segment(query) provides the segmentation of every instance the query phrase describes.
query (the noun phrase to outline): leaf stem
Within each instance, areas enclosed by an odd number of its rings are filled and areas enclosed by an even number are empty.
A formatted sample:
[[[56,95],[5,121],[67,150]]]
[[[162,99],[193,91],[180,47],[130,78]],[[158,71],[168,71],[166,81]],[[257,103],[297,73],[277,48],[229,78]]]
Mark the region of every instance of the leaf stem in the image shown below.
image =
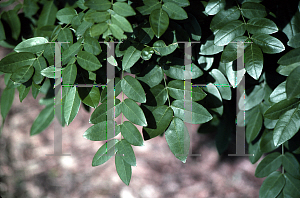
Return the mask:
[[[245,25],[247,24],[243,15],[240,7],[237,1],[236,2],[236,3],[241,13],[241,15]],[[250,35],[248,31],[247,32],[249,40],[250,39]]]

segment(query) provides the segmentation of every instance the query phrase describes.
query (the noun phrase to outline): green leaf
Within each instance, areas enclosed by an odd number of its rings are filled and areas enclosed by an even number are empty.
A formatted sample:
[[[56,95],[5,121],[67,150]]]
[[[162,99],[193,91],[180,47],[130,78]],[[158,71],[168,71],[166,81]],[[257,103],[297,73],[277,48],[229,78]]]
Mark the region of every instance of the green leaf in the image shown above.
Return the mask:
[[[144,114],[140,107],[134,101],[130,99],[126,99],[122,102],[121,106],[122,112],[127,119],[133,123],[142,126],[147,126],[147,122]]]
[[[267,197],[276,197],[280,192],[283,188],[285,184],[285,180],[283,174],[277,171],[275,171],[269,175],[264,181],[261,187],[259,192],[259,196],[260,198]]]
[[[136,160],[134,152],[132,148],[132,147],[127,140],[123,139],[117,143],[116,146],[118,150],[117,155],[121,156],[122,159],[130,165],[132,166],[136,166]]]
[[[230,8],[225,10],[223,9],[216,14],[212,19],[211,23],[210,24],[210,29],[214,32],[219,29],[220,29],[226,24],[229,22],[236,20],[238,20],[240,17],[240,13],[239,9],[235,6],[234,6]]]
[[[138,37],[140,41],[140,43],[147,44],[154,38],[154,33],[151,27],[147,26],[149,25],[148,23],[146,27],[146,25],[140,29],[138,36]]]
[[[162,9],[168,13],[169,18],[176,20],[183,20],[188,18],[187,14],[184,9],[180,7],[176,4],[171,2],[167,2],[163,4]]]
[[[115,162],[116,170],[121,180],[127,185],[129,185],[131,179],[132,171],[131,165],[129,164],[117,153],[115,156]]]
[[[241,11],[242,15],[249,19],[251,19],[257,17],[262,18],[268,15],[267,14],[267,13],[264,6],[258,3],[251,2],[247,2],[242,4]]]
[[[84,69],[88,71],[95,71],[102,67],[102,66],[99,60],[92,54],[88,52],[84,51],[80,51],[79,53],[78,51],[77,58],[78,64]]]
[[[179,100],[183,100],[184,99],[185,89],[185,84],[186,82],[179,80],[174,80],[169,82],[167,88],[169,95],[175,99]],[[191,94],[193,102],[194,101],[198,101],[203,99],[207,94],[199,87],[192,87],[192,91],[188,91],[188,94]]]
[[[273,136],[273,130],[268,130],[266,129],[263,134],[261,138],[260,144],[260,148],[261,152],[266,153],[270,152],[276,149],[277,147],[279,147],[274,145]]]
[[[291,47],[295,48],[299,48],[300,46],[300,33],[298,33],[292,37],[288,42],[287,44]]]
[[[19,52],[21,53],[16,53],[10,54],[3,58],[0,62],[0,71],[6,73],[12,73],[20,68],[24,66],[31,65],[32,65],[36,58],[34,54],[26,52]]]
[[[26,82],[32,77],[34,70],[32,65],[28,65],[30,66],[24,66],[20,68],[13,73],[11,77],[11,80],[18,83],[22,83]]]
[[[202,33],[201,27],[200,26],[197,20],[193,15],[189,13],[189,18],[186,23],[183,24],[185,29],[189,34],[189,35],[193,40],[200,41]]]
[[[255,176],[259,178],[267,177],[269,175],[273,172],[277,170],[282,164],[282,156],[279,152],[275,152],[266,156],[258,165],[255,172]]]
[[[9,10],[4,12],[0,14],[2,14],[1,18],[7,22],[11,30],[11,33],[12,37],[14,40],[18,40],[19,37],[21,32],[21,23],[18,14],[13,10]]]
[[[113,139],[108,141],[100,147],[94,156],[93,160],[92,161],[92,166],[98,166],[105,163],[106,162],[116,153],[118,148],[117,149],[116,145],[119,141],[117,139]]]
[[[133,9],[128,3],[120,2],[115,2],[113,5],[113,11],[114,11],[118,14],[124,17],[126,17],[136,15],[135,11]]]
[[[115,80],[114,84],[115,86],[114,90],[110,90],[114,92],[115,97],[117,97],[121,92],[122,91],[121,86],[121,79],[119,77],[115,77],[114,80]],[[107,87],[105,87],[103,91],[101,93],[101,103],[103,103],[106,99],[107,101]]]
[[[234,61],[238,58],[237,55],[237,43],[228,43],[228,44],[224,49],[222,53],[221,60],[222,63],[228,63]],[[245,36],[239,36],[241,37],[236,37],[232,42],[245,42],[244,44],[244,49],[246,49],[249,45],[246,41],[249,39]],[[241,55],[240,53],[239,55]]]
[[[179,118],[188,123],[195,124],[202,124],[211,120],[212,118],[211,114],[201,105],[193,101],[192,102],[187,100],[176,100],[172,102],[171,107],[172,108],[174,112],[174,116]],[[188,115],[186,115],[186,113],[187,111]]]
[[[64,69],[62,73],[62,85],[66,85],[62,88],[63,93],[62,97],[64,97],[67,92],[68,92],[71,87],[68,87],[74,85],[77,74],[77,68],[75,64],[70,64],[68,65],[64,68]]]
[[[238,20],[236,20],[228,23],[217,32],[214,39],[214,44],[219,46],[223,46],[228,44],[230,42],[235,38],[244,34],[246,29],[245,25],[242,21]]]
[[[102,34],[106,31],[107,31],[108,27],[108,25],[105,21],[105,23],[101,23],[94,25],[90,28],[90,35],[93,37],[98,36]]]
[[[143,88],[139,82],[139,81],[134,78],[131,76],[127,75],[122,79],[121,84],[122,89],[125,95],[129,98],[136,101],[137,102],[144,103],[146,102],[146,98],[145,93]]]
[[[64,8],[60,10],[56,13],[56,18],[63,23],[67,24],[71,23],[72,20],[77,14],[76,10],[74,8],[66,7],[68,8]]]
[[[300,66],[300,62],[297,63],[295,63],[290,65],[284,66],[286,65],[278,65],[280,66],[276,69],[276,73],[277,72],[282,75],[285,76],[289,76],[292,71],[293,70],[297,67]]]
[[[126,32],[133,32],[132,26],[131,25],[129,21],[124,17],[117,14],[112,14],[111,17],[111,22],[116,25],[120,27],[121,28]]]
[[[21,83],[19,87],[17,87],[17,88],[19,92],[19,99],[21,103],[28,94],[30,90],[31,85],[31,82],[28,83],[22,84]],[[29,83],[30,85],[28,85]]]
[[[50,124],[53,121],[54,117],[54,106],[52,105],[48,105],[41,111],[33,123],[31,127],[30,134],[31,136],[36,135],[40,133],[46,129]]]
[[[108,140],[115,137],[116,136],[120,133],[120,126],[114,121],[105,121],[107,120],[103,121],[93,125],[87,129],[83,135],[83,137],[89,140],[94,141],[101,141]],[[109,130],[108,126],[112,126],[116,127],[111,129],[115,132],[113,133],[114,134],[106,132]]]
[[[35,100],[40,91],[41,86],[36,84],[33,82],[32,83],[32,95]]]
[[[245,68],[248,74],[254,78],[256,80],[258,80],[262,72],[263,66],[263,53],[262,53],[260,48],[255,44],[251,44],[245,49],[245,53],[244,57],[245,61]]]
[[[14,98],[15,93],[15,89],[13,88],[8,88],[6,87],[3,91],[1,95],[1,104],[0,102],[1,110],[1,114],[3,119],[5,119],[12,105]]]
[[[89,12],[91,13],[86,13],[84,17],[84,20],[88,22],[97,23],[99,23],[107,21],[109,18],[110,20],[110,16],[109,12]]]
[[[84,4],[86,6],[92,9],[100,11],[105,11],[111,8],[111,2],[107,0],[86,0]]]
[[[123,58],[122,62],[122,66],[123,70],[126,70],[132,67],[139,59],[141,55],[141,50],[139,49],[139,45],[131,45],[126,51]]]
[[[68,28],[64,28],[66,29],[62,29],[58,34],[57,39],[59,42],[70,42],[68,43],[61,43],[62,48],[65,50],[69,48],[73,43],[73,35],[70,29]]]
[[[208,74],[212,75],[215,80],[214,84],[218,89],[219,90],[221,95],[223,99],[227,100],[231,100],[231,90],[230,85],[225,77],[220,70],[216,69],[214,69]]]
[[[260,147],[260,142],[261,138],[260,140],[253,144],[254,143],[249,143],[249,145],[248,150],[249,154],[255,154],[252,156],[250,155],[249,158],[250,162],[253,164],[257,162],[261,157],[263,153],[261,151],[259,145]]]
[[[82,48],[81,40],[78,41],[70,46],[71,47],[62,52],[62,65],[66,65],[71,59],[71,58],[75,57],[75,56]]]
[[[295,156],[292,154],[288,152],[286,152],[282,157],[282,164],[284,168],[289,174],[293,175],[294,178],[300,179],[300,165]]]
[[[214,15],[216,14],[225,7],[226,3],[226,1],[224,0],[209,0],[209,2],[208,2],[206,7],[205,8],[205,12],[209,15]]]
[[[174,52],[178,46],[178,43],[173,43],[167,46],[166,45],[164,41],[160,40],[159,40],[154,43],[152,48],[155,50],[155,53],[161,56],[165,56],[170,54]]]
[[[299,77],[300,73],[300,67],[296,67],[290,74],[287,78],[286,83],[286,94],[288,99],[290,99],[294,97],[296,97],[298,98],[300,94],[300,81]]]
[[[270,96],[270,101],[276,103],[277,103],[283,100],[287,99],[286,90],[286,81],[285,81],[281,83],[273,90],[273,91]]]
[[[150,57],[151,59],[153,52],[154,54],[154,49],[151,47],[146,47],[142,50],[141,54],[141,58],[144,60],[150,60]]]
[[[146,5],[144,6],[139,7],[135,8],[143,15],[146,15],[151,14],[152,11],[157,9],[161,9],[161,5],[162,6],[160,2],[157,0],[145,0],[142,2]]]
[[[161,9],[156,9],[151,12],[149,19],[150,24],[153,31],[157,37],[158,38],[160,38],[164,33],[167,29],[169,25],[169,18],[168,13]]]
[[[242,106],[242,104],[243,102],[245,106],[245,110],[249,110],[256,106],[260,103],[261,103],[264,97],[265,93],[264,87],[259,85],[255,85],[254,89],[253,90],[250,94],[251,95],[245,95],[247,96],[242,95],[239,102],[239,106],[240,110],[244,110]],[[243,100],[244,98],[245,96],[245,100]]]
[[[37,22],[38,27],[41,27],[49,25],[54,25],[55,23],[57,10],[58,10],[53,0],[49,1],[46,1],[44,5],[41,13]]]
[[[184,71],[185,71],[184,60],[179,58],[177,58],[173,57],[171,63],[168,64],[163,66],[162,68],[163,68],[165,74],[170,77],[179,80],[185,80]],[[192,77],[192,79],[195,79],[203,75],[202,69],[201,71],[194,63],[191,63],[192,71],[188,73],[190,73]]]
[[[127,38],[125,34],[124,36],[124,32],[118,25],[114,24],[109,24],[109,29],[114,37],[119,40],[125,39]]]
[[[176,4],[181,7],[185,7],[190,5],[189,1],[187,0],[163,0],[164,3],[171,2]]]
[[[85,37],[84,44],[84,50],[92,54],[97,56],[98,55],[102,52],[101,46],[100,45],[97,39],[90,37]]]
[[[6,37],[4,28],[2,23],[0,20],[0,41],[5,40],[6,40]]]
[[[298,49],[294,49],[288,52],[284,55],[278,60],[278,64],[283,65],[290,65],[295,63],[299,63],[300,61],[300,48],[296,48]]]
[[[300,190],[299,188],[300,184],[300,180],[295,178],[294,179],[294,175],[287,173],[285,175],[284,173],[285,181],[285,185],[283,189],[283,193],[284,197],[299,197],[300,195]]]
[[[157,106],[164,105],[168,97],[168,93],[166,89],[162,84],[158,84],[157,86],[152,87],[149,91],[146,96],[147,100],[147,105],[153,106]]]
[[[42,37],[37,37],[29,39],[23,41],[17,45],[14,49],[14,51],[19,52],[25,52],[38,53],[44,50],[46,46],[45,43],[49,42],[48,41],[46,38]]]
[[[91,107],[96,108],[98,106],[100,98],[100,92],[98,87],[91,87],[93,88],[87,87],[81,87],[83,88],[78,88],[78,90],[79,96],[82,102],[87,105]]]
[[[165,133],[165,137],[170,149],[176,158],[180,160],[184,163],[185,163],[189,153],[190,142],[190,138],[187,127],[186,127],[184,123],[181,119],[174,117]]]
[[[95,124],[106,121],[107,119],[107,100],[100,105],[96,108],[90,117],[89,123]],[[119,116],[119,115],[121,112],[121,103],[119,99],[115,99],[115,106],[112,108],[115,108],[115,117]]]
[[[36,14],[39,9],[39,7],[35,1],[33,0],[24,0],[23,9],[25,16],[26,17],[30,18],[31,17]]]
[[[120,128],[122,136],[131,144],[135,146],[141,146],[145,143],[143,143],[143,138],[140,133],[138,129],[137,129],[135,125],[134,125],[130,122],[129,121],[125,121],[124,123],[120,125]]]
[[[273,135],[274,143],[276,146],[280,145],[290,139],[297,133],[300,128],[300,125],[298,121],[300,118],[300,109],[299,104],[297,107],[289,110],[284,113],[280,116],[278,121],[275,126]]]
[[[265,34],[272,34],[276,32],[278,32],[278,28],[274,22],[272,20],[264,18],[251,18],[247,23],[246,28],[247,26],[247,31],[252,34],[264,33]]]
[[[46,77],[49,78],[58,78],[58,76],[56,76],[56,72],[61,72],[61,71],[65,69],[63,68],[54,68],[56,67],[52,65],[52,66],[47,67],[41,71],[41,74]]]
[[[80,99],[77,93],[76,87],[75,86],[69,89],[71,90],[67,93],[65,100],[64,111],[64,116],[66,124],[69,125],[73,120],[76,116],[79,110],[80,104]]]
[[[259,107],[256,108],[252,110],[255,112],[251,112],[251,116],[248,122],[246,129],[246,139],[248,143],[252,142],[258,135],[262,127],[263,122],[263,118],[261,113]]]
[[[93,23],[85,21],[82,21],[82,22],[78,27],[76,32],[76,36],[79,37],[83,36],[88,29],[93,25]]]
[[[276,38],[267,34],[258,33],[260,34],[255,34],[251,36],[252,41],[260,47],[264,53],[270,54],[274,54],[279,53],[285,50],[285,48],[282,42]]]
[[[224,47],[225,46],[219,46],[214,44],[214,40],[210,40],[214,37],[210,36],[212,37],[209,37],[207,41],[206,41],[204,45],[201,45],[199,54],[204,55],[212,55],[217,54],[222,51],[223,51]]]
[[[162,68],[156,65],[153,65],[146,68],[141,75],[144,75],[140,77],[136,77],[137,79],[142,81],[144,82],[151,88],[157,85],[162,81],[163,77],[163,73]]]
[[[296,107],[299,103],[300,102],[299,99],[293,98],[291,99],[285,99],[279,102],[274,104],[269,108],[267,110],[264,114],[264,117],[267,118],[275,120],[275,119],[279,119],[280,116],[285,112]]]

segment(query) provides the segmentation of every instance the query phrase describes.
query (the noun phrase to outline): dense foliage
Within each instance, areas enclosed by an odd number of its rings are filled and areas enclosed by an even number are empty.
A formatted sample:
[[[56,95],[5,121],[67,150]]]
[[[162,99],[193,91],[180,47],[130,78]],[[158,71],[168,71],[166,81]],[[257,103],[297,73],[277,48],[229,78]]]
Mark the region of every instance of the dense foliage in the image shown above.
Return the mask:
[[[236,131],[236,125],[246,126],[246,141],[249,145],[250,161],[254,164],[267,152],[266,156],[257,166],[255,177],[267,177],[260,189],[260,197],[300,197],[300,167],[299,162],[300,146],[299,142],[300,114],[300,12],[300,3],[296,1],[228,0],[211,0],[207,1],[193,0],[127,0],[77,0],[60,1],[48,0],[24,0],[23,4],[18,4],[11,10],[2,12],[0,23],[0,45],[15,50],[0,61],[0,72],[4,75],[6,87],[1,96],[1,115],[5,119],[12,104],[16,87],[21,101],[28,95],[31,88],[34,99],[39,93],[46,94],[39,102],[45,106],[32,125],[30,135],[40,134],[54,119],[53,105],[55,96],[53,87],[55,78],[54,54],[54,44],[48,42],[62,42],[62,66],[60,70],[62,77],[62,84],[68,85],[81,84],[107,84],[107,61],[115,67],[115,97],[122,93],[129,98],[122,101],[115,99],[115,117],[121,114],[129,120],[115,125],[116,135],[122,133],[122,140],[107,138],[107,86],[81,87],[72,86],[62,88],[62,116],[59,120],[62,126],[69,125],[77,114],[82,103],[88,111],[94,109],[89,122],[93,124],[82,136],[92,141],[107,141],[99,148],[92,161],[93,166],[101,165],[113,156],[105,155],[109,151],[115,154],[116,169],[122,181],[128,186],[131,178],[131,166],[136,166],[136,160],[132,146],[141,146],[145,140],[164,135],[171,151],[180,160],[185,163],[189,152],[190,137],[184,122],[201,125],[198,131],[202,133],[217,130],[216,139],[217,150],[221,155],[227,148],[232,136]],[[185,46],[184,42],[192,42],[191,70],[192,84],[206,84],[210,86],[192,86],[192,117],[185,117],[185,87],[187,82],[185,78],[184,53]],[[244,58],[245,68],[237,71],[237,46],[235,42],[244,42]],[[108,42],[123,41],[115,44],[115,56],[107,57]],[[245,77],[246,89],[237,90],[237,86],[241,81]],[[15,0],[0,3],[0,7],[5,7],[15,2]],[[143,137],[139,132],[135,125],[143,126]],[[237,117],[235,112],[236,102],[240,108]],[[235,102],[237,92],[243,95]]]

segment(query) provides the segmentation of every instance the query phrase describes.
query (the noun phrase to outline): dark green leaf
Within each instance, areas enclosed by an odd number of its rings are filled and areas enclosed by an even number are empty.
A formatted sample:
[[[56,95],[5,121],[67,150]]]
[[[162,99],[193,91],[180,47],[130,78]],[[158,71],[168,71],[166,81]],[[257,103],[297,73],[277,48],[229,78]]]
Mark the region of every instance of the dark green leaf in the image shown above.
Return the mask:
[[[285,170],[292,175],[293,175],[294,178],[300,179],[300,167],[299,163],[294,155],[288,152],[286,152],[282,157],[282,163]]]
[[[61,43],[62,48],[65,50],[69,48],[73,43],[73,35],[70,29],[68,28],[64,28],[66,29],[62,29],[58,34],[57,38],[59,42],[69,42],[67,43]]]
[[[100,45],[97,39],[90,37],[85,37],[84,44],[84,50],[92,54],[97,56],[98,55],[102,52],[101,46]]]
[[[107,119],[107,100],[100,105],[96,108],[90,117],[89,123],[95,124],[106,121]],[[121,112],[121,103],[119,99],[115,99],[115,106],[112,108],[115,108],[115,117],[119,116],[119,115]]]
[[[262,72],[263,66],[263,55],[260,48],[255,44],[250,44],[245,50],[244,58],[245,62],[245,68],[248,74],[254,78],[256,80],[258,80]]]
[[[171,2],[167,2],[163,4],[162,9],[168,13],[169,18],[176,20],[181,20],[186,19],[188,18],[187,14],[184,9],[183,9],[176,4]]]
[[[52,1],[46,1],[46,2],[43,7],[42,11],[40,15],[37,23],[38,27],[41,27],[49,25],[54,25],[56,18],[56,14],[58,9],[57,8],[55,4],[54,5],[54,0],[50,0]]]
[[[206,7],[205,8],[205,12],[209,15],[214,15],[216,14],[225,7],[226,3],[226,1],[224,0],[209,0],[209,2],[208,2]]]
[[[136,160],[134,152],[132,148],[132,147],[127,140],[123,139],[117,143],[116,146],[118,150],[117,155],[121,156],[123,160],[132,166],[136,166]]]
[[[58,76],[56,76],[56,72],[61,72],[61,71],[65,69],[63,68],[55,68],[52,64],[52,66],[47,67],[41,71],[41,74],[44,76],[48,78],[58,78]]]
[[[138,129],[137,129],[135,125],[134,125],[130,122],[129,121],[125,121],[124,123],[120,125],[120,128],[122,136],[131,144],[135,146],[141,146],[145,143],[143,143],[143,138],[140,133]]]
[[[54,106],[52,105],[48,105],[41,111],[33,123],[31,127],[30,134],[31,136],[36,135],[40,133],[46,129],[50,124],[53,121],[54,117]],[[53,105],[53,100],[52,103]]]
[[[96,108],[98,106],[100,99],[100,92],[98,87],[86,88],[88,87],[81,87],[83,88],[78,88],[78,90],[79,96],[82,102],[87,105],[91,107]]]
[[[163,73],[162,68],[155,65],[156,66],[149,67],[145,70],[143,74],[146,73],[144,76],[140,77],[136,77],[137,79],[142,81],[146,83],[151,87],[153,87],[157,85],[162,81],[163,77]]]
[[[115,87],[114,90],[110,90],[114,92],[115,97],[117,97],[121,92],[122,91],[121,86],[121,79],[119,77],[115,77],[115,83],[114,81],[115,85],[114,83]],[[103,103],[106,99],[107,101],[107,87],[105,87],[103,91],[101,93],[101,103]]]
[[[223,9],[216,14],[212,19],[211,23],[210,24],[210,29],[214,32],[219,29],[220,29],[226,24],[229,22],[236,20],[238,20],[240,16],[240,12],[238,8],[236,6],[232,6],[234,7],[224,10]]]
[[[252,156],[250,155],[249,158],[251,163],[253,164],[257,162],[261,157],[263,153],[261,152],[260,147],[260,142],[261,138],[260,140],[253,144],[254,143],[250,143],[248,149],[249,154],[255,154]]]
[[[262,33],[267,34],[272,34],[279,31],[276,25],[272,20],[264,18],[251,18],[247,23],[247,31],[251,33],[252,34]]]
[[[12,105],[14,98],[15,93],[15,89],[13,88],[8,88],[6,87],[3,91],[1,95],[1,104],[0,102],[1,110],[1,114],[3,119],[5,119]]]
[[[30,66],[24,66],[20,68],[13,73],[11,77],[11,80],[18,83],[22,83],[26,82],[32,77],[34,70],[32,65],[28,65]]]
[[[204,55],[212,55],[217,54],[222,51],[223,51],[224,46],[219,46],[214,44],[214,40],[211,40],[213,38],[212,36],[208,38],[211,39],[209,40],[207,40],[204,45],[201,45],[199,54]]]
[[[161,5],[162,6],[160,2],[157,0],[145,0],[142,2],[146,5],[144,6],[139,7],[135,8],[143,15],[146,15],[151,14],[152,11],[157,9],[161,9]]]
[[[297,62],[299,63],[295,63],[290,65],[284,66],[286,65],[279,65],[279,67],[277,67],[276,72],[277,72],[282,75],[285,76],[289,76],[292,71],[297,67],[300,66],[300,62]]]
[[[185,84],[188,83],[180,80],[174,80],[169,82],[167,87],[169,95],[175,99],[179,100],[183,100],[184,99],[184,95],[187,90],[185,90]],[[188,91],[188,94],[191,94],[193,102],[194,101],[198,101],[203,99],[207,94],[199,87],[192,87],[192,92],[190,91]]]
[[[223,99],[227,100],[231,100],[231,90],[230,85],[225,77],[220,70],[216,69],[214,69],[209,73],[214,77],[215,81],[214,84],[218,89],[220,92]]]
[[[28,94],[30,90],[31,85],[31,82],[30,83],[22,84],[21,83],[19,87],[17,87],[17,88],[19,92],[19,99],[21,103]],[[30,85],[30,86],[27,86],[27,84],[30,84]]]
[[[185,7],[190,5],[189,0],[163,0],[164,3],[171,2],[172,2],[176,4],[181,7]]]
[[[270,96],[270,101],[276,103],[277,103],[283,100],[287,99],[286,90],[286,81],[283,82],[276,87],[273,91]]]
[[[223,53],[222,51],[221,62],[224,63],[228,63],[234,61],[238,58],[237,55],[237,43],[229,43],[224,49]],[[236,38],[231,42],[246,42],[244,44],[244,49],[248,48],[249,45],[246,41],[249,39],[245,36],[241,36]],[[241,55],[240,53],[239,55]]]
[[[268,15],[267,14],[267,13],[264,6],[258,3],[250,2],[245,2],[247,3],[243,3],[242,6],[241,11],[243,15],[244,16],[249,19],[251,19],[257,17],[262,18]]]
[[[135,11],[133,9],[128,3],[121,2],[117,2],[113,4],[113,11],[114,11],[118,14],[125,17],[136,15]]]
[[[105,163],[106,162],[116,153],[118,148],[117,149],[116,145],[118,142],[118,140],[117,139],[113,139],[106,142],[106,143],[101,146],[94,156],[92,163],[92,166],[98,166]]]
[[[278,121],[275,126],[273,135],[274,143],[276,146],[280,145],[290,139],[297,133],[300,128],[300,125],[298,121],[300,118],[300,106],[298,105],[297,107],[289,110],[284,113],[280,116]]]
[[[71,45],[70,48],[66,49],[63,53],[62,51],[62,65],[66,65],[71,59],[71,58],[75,57],[76,54],[82,49],[82,45],[80,39],[79,41]]]
[[[154,33],[151,27],[145,26],[141,28],[139,32],[138,37],[140,41],[140,43],[147,44],[154,38]]]
[[[165,133],[165,137],[170,149],[174,155],[174,156],[180,160],[184,163],[185,163],[189,153],[190,142],[190,138],[188,130],[184,123],[181,119],[174,117]]]
[[[266,129],[263,134],[261,138],[260,145],[259,144],[261,152],[266,153],[270,152],[276,149],[277,147],[279,147],[274,145],[273,136],[273,130],[268,130]]]
[[[280,116],[285,112],[291,109],[296,107],[299,103],[299,99],[293,98],[291,99],[286,99],[274,104],[264,113],[264,117],[271,119],[279,119]]]
[[[99,23],[107,21],[109,18],[110,20],[110,14],[107,12],[90,12],[92,13],[88,13],[84,16],[84,20],[90,22],[95,23]]]
[[[300,61],[300,48],[296,48],[298,49],[294,49],[290,51],[284,55],[278,60],[278,64],[285,65],[290,65],[295,63],[299,63]]]
[[[21,23],[18,14],[13,10],[9,10],[4,12],[0,14],[2,14],[1,18],[7,22],[11,30],[12,38],[16,40],[18,39],[21,31]]]
[[[6,38],[5,31],[2,23],[0,20],[0,41],[7,39]]]
[[[131,179],[132,171],[131,165],[126,162],[118,152],[117,153],[115,156],[115,164],[117,172],[121,180],[127,185],[129,185]]]
[[[300,93],[300,77],[299,79],[300,71],[300,67],[296,67],[290,74],[287,78],[286,83],[286,94],[288,99],[290,99],[294,97],[299,97]]]
[[[23,9],[25,16],[29,18],[36,14],[39,9],[39,7],[35,1],[33,0],[24,0]]]
[[[129,98],[136,101],[137,102],[144,103],[146,102],[146,98],[145,93],[143,88],[139,82],[139,81],[134,78],[131,76],[127,75],[122,79],[121,84],[122,89],[125,95]]]
[[[123,70],[125,70],[131,68],[139,59],[141,55],[141,50],[139,50],[139,46],[133,45],[129,47],[126,51],[123,58],[122,62],[122,66]]]
[[[0,64],[0,71],[6,73],[11,73],[18,70],[20,68],[24,66],[30,65],[34,64],[33,63],[36,59],[35,55],[34,55],[31,53],[23,52],[19,52],[21,53],[17,53],[11,54],[1,59]]]
[[[122,112],[127,119],[133,123],[142,126],[147,126],[147,122],[144,114],[140,107],[134,101],[130,99],[126,99],[122,102],[121,106]]]
[[[154,43],[152,48],[154,49],[155,53],[161,56],[165,56],[170,54],[174,52],[178,46],[178,43],[173,43],[167,46],[166,45],[164,41],[163,40],[159,40]]]
[[[164,33],[167,29],[169,25],[169,18],[168,13],[161,9],[156,9],[151,12],[149,19],[150,24],[154,32],[158,39],[159,38],[164,34]]]
[[[17,45],[14,49],[17,52],[25,52],[38,53],[44,50],[46,46],[45,43],[49,42],[48,41],[46,38],[42,37],[36,37],[34,38],[28,39],[23,41]]]
[[[214,39],[214,44],[219,46],[223,46],[228,44],[230,42],[235,38],[244,34],[246,29],[245,25],[242,21],[238,20],[236,20],[228,23],[217,32]]]
[[[162,84],[158,84],[157,86],[152,87],[149,91],[146,96],[147,98],[147,105],[153,106],[157,106],[164,105],[168,97],[168,93],[166,89]]]
[[[266,34],[258,33],[260,34],[255,34],[251,36],[252,41],[260,47],[264,53],[272,54],[279,53],[285,50],[285,48],[282,42],[276,38],[267,34]]]
[[[294,175],[287,173],[285,175],[284,173],[285,181],[285,185],[283,189],[283,193],[284,197],[291,197],[289,198],[295,197],[299,197],[300,195],[300,190],[299,188],[300,184],[300,180],[295,178],[294,179]]]
[[[73,86],[67,94],[65,99],[64,112],[64,117],[67,125],[69,125],[73,120],[76,116],[79,110],[80,104],[80,99],[79,97],[75,86]]]
[[[260,198],[269,197],[276,197],[280,192],[283,188],[285,184],[285,180],[283,174],[277,171],[275,171],[269,175],[264,181],[261,187],[259,192],[259,196]]]
[[[80,51],[77,56],[77,60],[79,65],[83,68],[88,71],[95,71],[102,67],[102,66],[99,60],[92,54],[88,52],[84,51]]]
[[[185,29],[189,34],[192,39],[198,41],[200,41],[202,33],[201,27],[200,26],[196,18],[191,14],[189,14],[189,18],[187,22],[183,24]]]
[[[149,138],[153,138],[161,134],[166,130],[170,123],[173,118],[173,112],[171,108],[165,105],[161,105],[163,106],[159,106],[151,112],[150,117],[149,115],[147,116],[148,122],[149,122],[148,127],[144,127],[144,129],[147,133],[149,136]]]
[[[129,21],[124,17],[117,14],[112,14],[111,17],[111,22],[116,25],[120,27],[123,31],[128,32],[133,32],[132,26],[131,25]]]
[[[188,123],[197,124],[201,124],[210,121],[212,118],[211,114],[201,105],[195,102],[186,100],[176,100],[174,101],[173,101],[171,106],[174,112],[174,116],[179,118]]]
[[[254,112],[252,112],[251,116],[247,124],[246,131],[246,139],[248,143],[252,142],[257,136],[259,133],[262,127],[263,119],[262,115],[260,111],[259,107],[255,107],[257,108],[253,109]]]
[[[119,40],[126,39],[127,37],[128,36],[124,35],[124,32],[118,25],[114,24],[109,24],[109,29],[114,37]]]
[[[239,101],[239,106],[240,110],[244,110],[242,106],[243,103],[246,111],[251,109],[260,103],[261,103],[264,97],[265,93],[264,87],[260,85],[255,85],[254,89],[253,90],[250,94],[245,96],[245,101],[244,99],[244,95],[242,95]]]
[[[93,24],[92,22],[82,21],[82,22],[78,27],[76,32],[76,36],[77,36],[79,37],[84,35],[85,33]]]
[[[116,136],[120,133],[120,126],[114,121],[105,121],[107,120],[103,121],[93,125],[87,129],[83,135],[83,137],[89,140],[94,141],[101,141],[108,140],[115,137]],[[108,133],[108,130],[112,130],[115,132],[113,133]],[[113,128],[109,129],[108,127],[111,126],[115,128]]]
[[[270,174],[278,169],[282,164],[282,155],[279,153],[277,151],[266,156],[258,165],[255,172],[255,176],[259,178],[266,177]]]
[[[142,50],[141,54],[141,58],[144,60],[150,60],[150,57],[151,59],[153,52],[154,54],[154,49],[151,47],[146,47]]]
[[[298,33],[292,37],[288,42],[287,44],[292,47],[295,48],[299,48],[300,46],[300,33]]]
[[[100,11],[105,11],[109,9],[110,7],[111,9],[111,2],[107,0],[88,0],[86,1],[85,1],[84,5],[92,9]]]
[[[92,26],[90,29],[90,35],[93,37],[98,36],[104,33],[108,28],[108,25],[105,21],[104,23],[100,23]]]

